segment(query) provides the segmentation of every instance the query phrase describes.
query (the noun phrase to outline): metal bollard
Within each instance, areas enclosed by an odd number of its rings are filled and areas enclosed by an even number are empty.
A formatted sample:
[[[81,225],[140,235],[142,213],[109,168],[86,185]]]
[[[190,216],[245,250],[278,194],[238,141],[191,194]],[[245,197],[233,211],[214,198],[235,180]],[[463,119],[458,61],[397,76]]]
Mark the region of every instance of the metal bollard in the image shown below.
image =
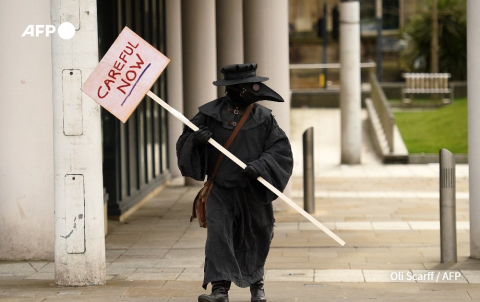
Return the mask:
[[[452,153],[445,149],[441,149],[439,153],[440,159],[440,222],[441,256],[441,263],[451,262],[456,263],[457,261],[457,251],[456,228],[456,206],[455,187],[456,183],[455,174],[455,159]]]
[[[303,137],[303,159],[304,181],[304,210],[309,213],[315,213],[315,188],[314,165],[314,152],[313,154],[314,146],[314,140],[313,133],[314,135],[313,126],[304,132]]]

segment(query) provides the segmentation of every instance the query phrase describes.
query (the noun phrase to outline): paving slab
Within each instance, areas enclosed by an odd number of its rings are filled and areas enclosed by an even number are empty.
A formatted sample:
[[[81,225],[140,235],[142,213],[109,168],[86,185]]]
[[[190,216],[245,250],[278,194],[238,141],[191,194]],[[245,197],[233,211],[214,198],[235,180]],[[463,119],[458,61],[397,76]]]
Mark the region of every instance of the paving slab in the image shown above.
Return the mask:
[[[463,277],[465,277],[468,282],[469,283],[473,284],[476,283],[476,284],[480,283],[480,271],[464,270],[459,271],[462,273]]]
[[[360,221],[356,222],[338,222],[335,224],[337,230],[372,230],[373,228],[372,223],[368,221]]]
[[[161,268],[147,269],[139,268],[127,278],[128,281],[132,281],[137,280],[141,281],[143,280],[147,281],[152,280],[176,280],[181,273],[183,272],[184,268]]]
[[[354,282],[352,283],[361,282],[365,282],[362,270],[357,269],[341,270],[329,269],[331,270],[315,270],[314,282],[323,282],[327,283],[334,282]]]
[[[312,269],[291,270],[281,269],[278,270],[274,269],[266,269],[265,280],[272,281],[288,281],[288,282],[292,281],[313,282],[314,280],[314,270]]]
[[[36,272],[36,270],[30,263],[26,262],[18,262],[14,263],[10,262],[1,262],[0,260],[0,274],[24,275],[28,275],[32,274]]]
[[[361,165],[351,166],[341,165],[335,147],[316,162],[316,212],[312,215],[347,242],[343,248],[295,211],[276,212],[275,234],[266,265],[266,290],[269,301],[281,302],[286,301],[399,301],[480,300],[480,260],[469,259],[468,165],[457,165],[457,226],[458,264],[440,264],[438,196],[438,165],[384,165],[368,156]],[[123,223],[109,221],[109,234],[106,238],[107,286],[72,288],[56,287],[54,283],[54,263],[49,261],[0,262],[0,301],[166,301],[171,302],[196,301],[198,295],[210,292],[202,288],[206,230],[188,222],[192,202],[198,187],[167,187]],[[293,201],[303,205],[303,179],[298,166],[301,162],[296,160],[294,170],[295,176],[291,179]],[[249,301],[250,296],[248,288],[231,287],[230,301]],[[407,273],[439,276],[445,280],[406,280]],[[322,128],[316,135],[323,136],[319,149],[330,139],[330,148],[335,137],[329,137]],[[292,135],[292,147],[297,154],[300,146],[299,137]],[[331,120],[325,112],[319,114],[334,124],[339,122]],[[302,120],[297,127],[305,126]]]
[[[49,273],[37,272],[25,278],[25,279],[42,280],[54,280],[55,278],[55,273]]]
[[[174,258],[168,259],[161,259],[156,263],[155,268],[199,268],[203,267],[204,263],[204,258],[202,257],[187,257],[183,259]]]
[[[411,230],[409,223],[405,221],[372,221],[372,226],[374,230]]]
[[[202,268],[187,268],[177,277],[176,281],[197,281],[202,282],[204,277],[204,269]]]

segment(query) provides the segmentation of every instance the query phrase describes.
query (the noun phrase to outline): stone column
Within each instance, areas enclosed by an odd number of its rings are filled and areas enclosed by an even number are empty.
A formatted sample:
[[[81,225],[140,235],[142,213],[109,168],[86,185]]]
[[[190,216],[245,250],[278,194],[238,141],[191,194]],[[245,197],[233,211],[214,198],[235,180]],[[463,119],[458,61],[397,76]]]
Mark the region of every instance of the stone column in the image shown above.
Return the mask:
[[[340,88],[341,130],[341,163],[346,164],[361,164],[361,93],[360,50],[360,6],[358,0],[342,0],[340,8],[340,62],[341,66],[340,73]]]
[[[376,51],[376,55],[377,61],[376,59],[377,69],[377,78],[379,82],[382,82],[383,75],[382,72],[382,61],[383,57],[382,50],[382,43],[383,21],[383,1],[381,0],[376,0],[376,12],[377,30]]]
[[[254,62],[258,63],[257,75],[269,77],[271,79],[264,83],[272,88],[284,98],[285,103],[278,103],[266,101],[260,103],[273,110],[273,114],[281,127],[288,136],[290,132],[290,103],[291,97],[289,71],[289,46],[288,23],[288,0],[244,0],[243,18],[245,63]],[[273,204],[277,210],[285,210],[290,207],[282,201],[277,201]],[[289,183],[284,193],[289,196],[291,187]]]
[[[183,89],[182,38],[181,2],[177,0],[166,0],[165,7],[166,29],[166,56],[172,60],[166,69],[167,83],[167,101],[170,106],[183,113]],[[173,178],[182,176],[177,164],[176,149],[176,143],[183,130],[183,123],[174,117],[170,115],[168,119],[169,143],[169,161],[170,171]]]
[[[216,52],[215,8],[215,0],[182,0],[182,32],[183,54],[183,62],[184,108],[185,116],[189,119],[193,118],[198,111],[198,107],[217,98],[217,88],[211,83],[217,79]],[[199,184],[188,177],[186,183],[190,185]]]
[[[226,1],[216,1],[216,30],[217,40],[217,79],[223,79],[223,74],[220,73],[220,68],[226,65],[241,63],[244,63],[243,23],[243,11],[242,0],[230,0]],[[218,86],[218,98],[225,95],[225,86]]]
[[[480,20],[476,14],[480,12],[480,1],[467,1],[467,50],[468,72],[467,76],[468,82],[468,116],[469,180],[469,194],[470,230],[470,257],[480,259],[480,188],[477,183],[480,178],[480,155],[478,151],[480,148],[480,137],[478,134],[480,130],[480,120],[477,118],[480,113],[480,87],[478,83],[480,80],[480,60],[477,54],[480,47],[480,41],[478,38],[480,34]]]
[[[55,281],[57,285],[68,286],[104,285],[106,281],[105,254],[103,185],[100,107],[97,103],[81,92],[80,88],[98,63],[97,9],[95,0],[81,0],[74,2],[51,1],[51,22],[60,31],[59,24],[71,23],[75,29],[74,37],[66,41],[57,34],[52,36],[53,111],[54,144],[55,204]]]

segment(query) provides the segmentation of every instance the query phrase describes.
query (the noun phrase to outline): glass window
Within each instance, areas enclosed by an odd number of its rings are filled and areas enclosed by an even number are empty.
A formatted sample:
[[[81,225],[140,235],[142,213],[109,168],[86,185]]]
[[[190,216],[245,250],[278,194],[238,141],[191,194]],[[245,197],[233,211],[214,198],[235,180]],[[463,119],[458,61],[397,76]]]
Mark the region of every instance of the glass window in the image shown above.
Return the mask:
[[[377,26],[376,15],[376,0],[360,0],[360,8],[361,30],[364,31],[371,31],[376,30]],[[383,7],[382,12],[383,10],[383,24],[382,29],[399,29],[399,0],[383,0],[382,3]]]

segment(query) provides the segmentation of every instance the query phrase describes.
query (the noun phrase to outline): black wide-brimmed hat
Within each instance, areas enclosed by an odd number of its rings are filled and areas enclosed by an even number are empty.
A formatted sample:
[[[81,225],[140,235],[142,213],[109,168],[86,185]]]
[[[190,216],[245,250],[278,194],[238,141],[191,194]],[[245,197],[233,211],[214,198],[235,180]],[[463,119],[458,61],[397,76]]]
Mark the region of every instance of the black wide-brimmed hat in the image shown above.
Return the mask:
[[[244,83],[248,83],[263,82],[268,80],[269,78],[266,77],[256,76],[257,63],[248,63],[244,64],[237,64],[224,66],[221,70],[221,72],[224,76],[224,79],[212,82],[214,86],[225,86],[239,84]]]

